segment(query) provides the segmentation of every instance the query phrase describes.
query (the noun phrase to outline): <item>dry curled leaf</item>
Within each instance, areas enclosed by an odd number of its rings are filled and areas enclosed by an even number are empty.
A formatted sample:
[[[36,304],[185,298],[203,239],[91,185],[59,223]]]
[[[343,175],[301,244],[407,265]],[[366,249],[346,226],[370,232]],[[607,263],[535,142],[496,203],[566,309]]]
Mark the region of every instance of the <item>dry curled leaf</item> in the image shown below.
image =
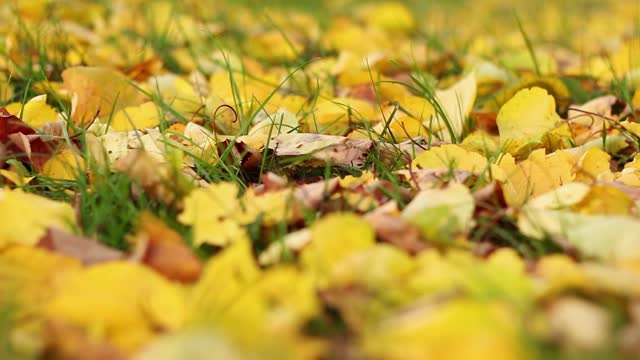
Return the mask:
[[[355,167],[360,167],[364,166],[368,152],[374,144],[371,140],[361,139],[356,139],[345,137],[329,135],[302,133],[290,133],[276,136],[270,144],[269,147],[274,150],[277,156],[299,156],[308,155],[310,160],[306,162],[312,165],[321,166],[328,162],[335,165],[349,165]]]

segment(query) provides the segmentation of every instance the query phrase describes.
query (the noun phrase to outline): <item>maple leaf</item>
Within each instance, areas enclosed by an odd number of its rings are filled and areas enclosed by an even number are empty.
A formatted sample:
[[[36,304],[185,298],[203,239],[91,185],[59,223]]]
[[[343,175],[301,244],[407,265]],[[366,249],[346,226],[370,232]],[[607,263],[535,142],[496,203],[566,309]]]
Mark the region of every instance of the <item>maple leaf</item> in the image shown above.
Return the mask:
[[[198,246],[205,243],[222,246],[247,238],[246,231],[239,222],[242,210],[238,197],[239,189],[235,183],[227,182],[222,182],[217,184],[213,184],[206,188],[193,190],[185,199],[184,210],[178,217],[179,221],[185,224],[194,225],[194,244]]]

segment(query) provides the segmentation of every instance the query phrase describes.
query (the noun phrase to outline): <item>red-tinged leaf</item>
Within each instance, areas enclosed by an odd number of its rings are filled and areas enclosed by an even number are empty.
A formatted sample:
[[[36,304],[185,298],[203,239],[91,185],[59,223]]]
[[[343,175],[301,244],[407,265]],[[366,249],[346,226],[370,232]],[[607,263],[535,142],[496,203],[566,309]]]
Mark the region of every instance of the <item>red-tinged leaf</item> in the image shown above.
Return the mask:
[[[63,141],[56,137],[44,137],[36,132],[35,130],[25,123],[18,117],[9,113],[5,108],[0,108],[0,144],[3,150],[3,157],[16,159],[23,162],[31,162],[35,170],[40,172],[44,164],[58,149]]]
[[[26,124],[18,117],[10,113],[4,108],[0,108],[0,142],[6,144],[10,140],[9,135],[21,132],[24,134],[35,134],[35,131],[31,127]]]

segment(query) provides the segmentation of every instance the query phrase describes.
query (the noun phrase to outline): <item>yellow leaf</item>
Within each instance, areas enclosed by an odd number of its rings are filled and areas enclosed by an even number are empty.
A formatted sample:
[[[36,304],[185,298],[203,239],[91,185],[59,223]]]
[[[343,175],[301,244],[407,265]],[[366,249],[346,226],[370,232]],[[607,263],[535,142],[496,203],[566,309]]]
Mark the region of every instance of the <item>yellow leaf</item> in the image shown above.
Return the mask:
[[[247,235],[243,226],[238,222],[242,217],[242,212],[238,196],[238,188],[235,183],[227,182],[221,182],[205,188],[200,188],[191,192],[184,201],[184,211],[178,216],[178,220],[184,224],[193,225],[194,237],[194,244],[198,246],[205,243],[219,246],[223,246],[238,240],[245,239]]]
[[[506,306],[498,303],[460,299],[451,301],[439,306],[422,305],[405,313],[401,313],[388,319],[379,327],[367,334],[363,340],[364,352],[374,358],[397,359],[443,359],[458,360],[476,358],[487,358],[505,360],[528,359],[524,346],[521,342],[517,322],[513,322],[514,311]]]
[[[473,212],[475,208],[475,202],[469,190],[466,186],[454,182],[444,189],[430,189],[424,190],[417,194],[411,202],[403,209],[402,216],[409,222],[419,227],[424,237],[430,241],[443,241],[452,240],[455,235],[468,232],[474,224],[473,217]]]
[[[105,119],[108,121],[109,127],[116,131],[123,132],[141,129],[153,128],[159,125],[160,118],[155,104],[151,101],[135,106],[129,106],[119,111],[110,119]]]
[[[72,96],[72,105],[71,118],[76,125],[85,126],[93,121],[96,116],[103,118],[126,107],[139,104],[142,98],[140,93],[129,81],[126,77],[112,69],[97,67],[73,67],[63,71],[62,75],[64,82],[64,86]]]
[[[379,123],[372,129],[375,134],[383,134],[383,133],[387,127],[385,138],[390,138],[388,131],[393,135],[393,140],[398,143],[408,140],[421,135],[426,137],[427,130],[426,130],[421,121],[418,120],[409,116],[404,116],[396,116],[389,122],[383,122]],[[354,132],[353,135],[358,134]]]
[[[178,360],[191,359],[195,360],[199,359],[203,360],[215,353],[215,358],[230,360],[241,360],[249,358],[247,349],[242,349],[230,339],[217,331],[210,329],[186,329],[180,331],[162,335],[157,338],[142,350],[133,356],[133,360]]]
[[[218,139],[218,135],[213,133],[204,127],[192,122],[188,122],[184,130],[185,146],[189,153],[200,160],[214,165],[219,160],[217,149],[216,147]]]
[[[157,76],[150,79],[149,84],[151,92],[159,95],[164,103],[170,106],[176,111],[180,113],[194,113],[201,109],[204,105],[200,98],[196,93],[193,86],[186,80],[173,74],[167,74],[165,75]]]
[[[15,185],[19,187],[21,187],[27,184],[32,181],[35,177],[31,176],[32,177],[27,177],[23,176],[15,171],[10,170],[0,169],[0,175],[4,177],[6,179],[10,181]]]
[[[332,22],[331,26],[323,33],[322,44],[328,48],[340,51],[348,51],[363,56],[379,49],[380,45],[387,44],[389,40],[385,33],[381,31],[375,31],[372,29],[367,29],[354,23],[350,20],[346,19],[339,19]]]
[[[50,158],[43,166],[42,174],[51,178],[69,180],[76,180],[80,175],[80,173],[85,171],[85,163],[84,159],[74,152],[67,150],[65,150]]]
[[[393,246],[386,244],[377,244],[372,247],[356,253],[337,264],[332,270],[330,282],[332,286],[346,287],[356,285],[361,285],[373,291],[386,292],[404,276],[408,275],[413,270],[414,266],[412,259],[407,253]]]
[[[50,299],[55,292],[55,285],[58,280],[63,279],[66,274],[81,269],[82,265],[79,260],[59,255],[44,249],[30,246],[15,245],[5,246],[3,243],[0,247],[0,299],[15,302],[20,310],[19,314],[42,311],[42,304]]]
[[[594,185],[581,201],[573,206],[574,210],[580,213],[587,214],[618,215],[632,215],[635,208],[635,203],[633,199],[623,191],[613,186],[599,185]]]
[[[382,29],[387,31],[407,33],[413,30],[416,25],[416,21],[411,11],[407,6],[400,2],[383,2],[383,3],[372,5],[364,9],[363,10],[363,14],[361,15],[368,24]]]
[[[503,181],[503,188],[506,201],[511,206],[519,206],[525,203],[529,199],[546,192],[573,181],[575,177],[573,170],[573,160],[568,154],[558,151],[546,157],[544,149],[539,149],[534,151],[530,154],[528,159],[516,164],[513,160],[509,161],[505,156],[498,166],[505,172],[505,177]]]
[[[18,116],[22,115],[21,119],[30,126],[35,128],[39,128],[44,124],[48,122],[56,122],[58,113],[50,106],[46,102],[48,95],[44,94],[35,97],[31,99],[23,106],[17,103],[11,104],[7,106],[7,110],[14,115]]]
[[[418,120],[422,122],[427,126],[431,117],[435,115],[435,110],[432,104],[425,98],[417,96],[410,95],[405,97],[401,100],[400,104],[407,114]]]
[[[490,135],[485,132],[481,130],[479,130],[472,133],[465,137],[461,144],[461,146],[468,150],[482,154],[486,157],[491,157],[499,152],[498,137]]]
[[[628,199],[616,200],[610,211],[617,213],[613,215],[592,214],[588,211],[602,211],[596,201],[594,207],[592,199],[585,204],[579,204],[582,200],[589,197],[589,186],[579,183],[572,183],[536,198],[522,208],[518,220],[518,227],[523,234],[539,239],[560,237],[576,248],[585,258],[593,258],[631,267],[640,265],[640,249],[636,235],[640,230],[640,223],[635,217],[627,215],[616,215],[625,210]],[[572,212],[570,206],[575,204],[588,206],[586,213]],[[602,195],[601,191],[594,196]],[[561,203],[557,199],[564,199]]]
[[[225,323],[223,316],[228,309],[249,289],[257,284],[261,273],[252,256],[249,239],[243,239],[235,242],[213,257],[208,261],[198,282],[189,293],[187,324],[191,325],[216,324],[231,326],[234,324]],[[235,325],[244,327],[243,323]]]
[[[640,88],[637,88],[632,99],[631,103],[635,109],[640,108]]]
[[[242,203],[249,205],[244,216],[247,221],[251,221],[261,215],[263,216],[264,224],[268,226],[286,222],[292,217],[295,200],[291,189],[286,189],[270,191],[260,194],[256,194],[254,189],[250,188],[243,194]]]
[[[475,73],[471,72],[452,86],[445,90],[438,90],[435,94],[436,100],[444,115],[436,111],[436,116],[433,122],[428,119],[423,120],[423,125],[425,125],[429,131],[441,134],[442,139],[448,141],[452,141],[450,132],[453,132],[454,137],[457,138],[461,136],[466,119],[473,108],[475,102],[477,91],[477,83]]]
[[[0,248],[8,244],[17,243],[27,245],[34,245],[45,235],[47,228],[57,228],[72,232],[75,225],[75,216],[73,208],[67,203],[55,201],[32,194],[26,193],[19,189],[11,190],[5,189],[0,191],[0,218],[4,220],[0,226]]]
[[[13,98],[14,94],[14,93],[13,89],[4,72],[0,73],[0,103],[4,103],[7,102]]]
[[[560,78],[549,76],[543,76],[541,77],[524,77],[522,81],[498,94],[495,98],[485,103],[483,110],[491,112],[496,112],[507,102],[521,90],[534,87],[545,89],[555,99],[556,109],[563,110],[569,105],[570,95],[569,91]],[[571,119],[571,112],[569,116]]]
[[[48,314],[84,328],[93,336],[110,341],[125,351],[134,351],[153,338],[159,330],[172,330],[181,326],[185,317],[184,299],[181,290],[147,267],[129,262],[112,262],[93,266],[67,276],[58,294],[45,305]]]
[[[542,146],[544,135],[555,128],[556,124],[560,119],[555,110],[555,100],[545,89],[534,87],[518,91],[507,103],[501,107],[497,117],[497,124],[500,136],[500,144],[510,153],[514,155],[526,154],[530,151]]]
[[[541,297],[570,289],[588,289],[592,287],[592,283],[586,274],[582,270],[576,262],[566,255],[562,254],[553,254],[542,257],[537,263],[536,272],[544,279],[539,289]]]
[[[312,227],[312,242],[303,249],[301,260],[305,267],[312,271],[322,282],[330,273],[335,265],[346,259],[357,252],[370,248],[374,245],[374,232],[370,225],[359,217],[350,213],[336,213],[327,216],[317,221]]]
[[[573,147],[573,140],[572,133],[570,127],[568,123],[565,122],[546,133],[543,137],[543,144],[546,149],[551,152],[556,150],[565,149]]]
[[[485,157],[475,152],[467,151],[461,146],[453,144],[447,144],[437,147],[433,147],[428,150],[421,153],[411,163],[411,168],[420,169],[465,170],[475,174],[485,174],[489,177],[497,179],[504,179],[504,174],[501,168],[489,163]]]
[[[306,127],[314,132],[321,132],[333,134],[341,134],[345,133],[351,123],[361,123],[367,121],[372,121],[375,115],[372,105],[362,100],[350,98],[333,98],[335,99],[320,101],[318,103],[312,117],[306,119]]]
[[[249,53],[258,59],[274,63],[279,62],[288,62],[293,60],[301,54],[305,47],[293,36],[288,36],[277,30],[266,31],[261,32],[253,36],[247,38],[245,47]]]
[[[593,183],[599,180],[613,180],[614,176],[610,169],[610,162],[611,156],[607,153],[595,147],[587,150],[585,154],[578,160],[578,169],[576,172],[576,181],[587,183]]]

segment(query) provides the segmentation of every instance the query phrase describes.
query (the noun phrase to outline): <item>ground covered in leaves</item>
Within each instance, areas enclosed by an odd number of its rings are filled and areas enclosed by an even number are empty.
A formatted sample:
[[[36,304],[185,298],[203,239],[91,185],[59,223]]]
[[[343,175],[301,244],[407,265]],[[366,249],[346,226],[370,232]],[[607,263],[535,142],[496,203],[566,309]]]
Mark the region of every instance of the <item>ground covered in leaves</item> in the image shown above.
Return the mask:
[[[582,359],[634,358],[640,351],[640,90],[640,13],[634,1],[549,1],[515,5],[507,1],[373,2],[330,1],[315,3],[276,1],[268,8],[241,1],[89,1],[15,0],[0,6],[0,359],[528,359],[539,358]]]

